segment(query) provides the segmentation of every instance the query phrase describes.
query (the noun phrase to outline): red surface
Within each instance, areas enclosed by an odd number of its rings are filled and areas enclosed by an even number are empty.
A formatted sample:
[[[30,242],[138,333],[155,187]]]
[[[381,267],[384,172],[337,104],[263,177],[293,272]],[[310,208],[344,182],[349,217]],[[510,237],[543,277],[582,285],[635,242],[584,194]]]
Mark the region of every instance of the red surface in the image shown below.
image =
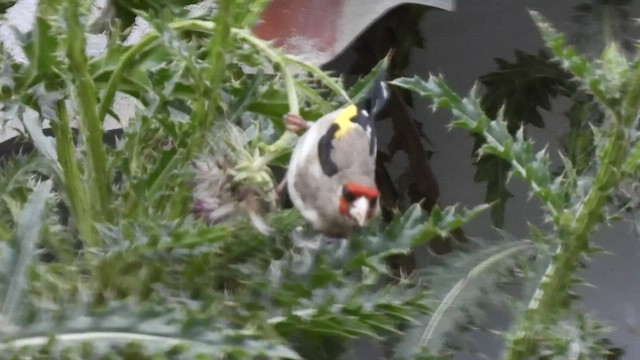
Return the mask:
[[[309,40],[317,51],[333,51],[336,40],[336,24],[341,12],[343,0],[273,0],[267,7],[261,18],[261,22],[254,27],[255,34],[264,40],[272,40],[287,51],[286,40],[298,36]]]

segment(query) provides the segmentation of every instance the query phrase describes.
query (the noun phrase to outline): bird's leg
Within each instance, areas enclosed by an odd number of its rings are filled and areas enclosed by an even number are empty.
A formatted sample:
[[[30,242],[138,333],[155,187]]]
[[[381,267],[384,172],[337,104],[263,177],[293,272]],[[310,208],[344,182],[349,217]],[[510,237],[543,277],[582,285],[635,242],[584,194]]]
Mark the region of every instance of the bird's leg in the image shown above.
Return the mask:
[[[339,237],[328,237],[328,235],[325,239],[325,243],[329,245],[332,245],[341,243],[341,242],[346,239]]]
[[[283,195],[283,193],[285,190],[287,185],[286,176],[285,174],[285,176],[282,180],[277,186],[276,188],[276,192],[279,196]]]
[[[275,191],[277,198],[281,205],[283,205],[287,194],[286,192],[287,190],[287,180],[286,173],[285,175],[281,182],[276,186]]]
[[[283,120],[286,130],[291,132],[298,133],[299,131],[308,129],[312,124],[306,121],[299,115],[291,113],[288,113],[283,116]]]

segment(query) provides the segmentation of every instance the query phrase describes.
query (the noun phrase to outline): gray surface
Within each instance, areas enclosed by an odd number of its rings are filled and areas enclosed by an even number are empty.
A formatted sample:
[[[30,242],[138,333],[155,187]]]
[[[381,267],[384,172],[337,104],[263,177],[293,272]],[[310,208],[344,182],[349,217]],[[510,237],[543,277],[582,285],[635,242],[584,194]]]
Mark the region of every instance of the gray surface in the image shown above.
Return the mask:
[[[322,36],[330,33],[335,35],[335,39],[326,49],[320,50],[324,46],[318,46],[317,32],[312,36],[305,36],[305,29],[309,29],[305,23],[305,28],[291,29],[293,35],[285,41],[284,47],[288,52],[314,64],[324,64],[346,49],[362,32],[366,30],[367,26],[394,8],[405,3],[419,4],[449,11],[454,10],[456,5],[456,0],[346,0],[342,1],[341,7],[326,6],[326,0],[305,0],[291,3],[295,5],[295,12],[303,14],[313,14],[321,18],[336,18],[335,29],[321,31]],[[333,14],[338,7],[340,14]]]
[[[407,1],[397,0],[349,0],[344,2],[341,16],[339,18],[337,36],[336,42],[333,53],[334,56],[344,50],[361,32],[365,31],[367,26],[399,4],[407,3],[420,4],[450,11],[454,10],[456,5],[456,0],[411,0]]]

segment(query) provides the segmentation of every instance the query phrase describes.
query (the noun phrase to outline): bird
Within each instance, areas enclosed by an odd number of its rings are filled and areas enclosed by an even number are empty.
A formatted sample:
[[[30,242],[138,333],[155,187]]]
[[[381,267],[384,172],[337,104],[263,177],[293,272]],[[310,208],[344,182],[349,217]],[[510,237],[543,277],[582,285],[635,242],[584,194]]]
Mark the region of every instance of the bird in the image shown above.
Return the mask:
[[[375,182],[375,175],[377,144],[374,122],[389,98],[389,92],[384,79],[385,75],[383,71],[375,80],[369,92],[361,102],[348,104],[343,107],[323,116],[315,122],[308,122],[298,115],[290,113],[284,115],[283,120],[286,130],[296,132],[305,131],[298,141],[292,153],[286,175],[281,187],[285,187],[290,199],[294,206],[316,231],[333,238],[343,238],[367,223],[376,212],[379,192]]]

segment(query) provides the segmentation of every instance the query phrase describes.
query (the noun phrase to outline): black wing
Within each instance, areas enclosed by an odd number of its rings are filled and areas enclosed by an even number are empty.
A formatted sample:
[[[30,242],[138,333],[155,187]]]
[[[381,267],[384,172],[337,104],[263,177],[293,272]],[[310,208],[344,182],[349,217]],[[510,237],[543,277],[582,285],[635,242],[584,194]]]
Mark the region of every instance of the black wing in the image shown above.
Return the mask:
[[[318,143],[318,151],[319,161],[322,170],[324,174],[330,177],[334,175],[338,172],[338,168],[336,163],[331,159],[331,155],[333,148],[333,141],[336,133],[339,129],[339,125],[335,124],[332,124],[324,135],[320,139]]]

